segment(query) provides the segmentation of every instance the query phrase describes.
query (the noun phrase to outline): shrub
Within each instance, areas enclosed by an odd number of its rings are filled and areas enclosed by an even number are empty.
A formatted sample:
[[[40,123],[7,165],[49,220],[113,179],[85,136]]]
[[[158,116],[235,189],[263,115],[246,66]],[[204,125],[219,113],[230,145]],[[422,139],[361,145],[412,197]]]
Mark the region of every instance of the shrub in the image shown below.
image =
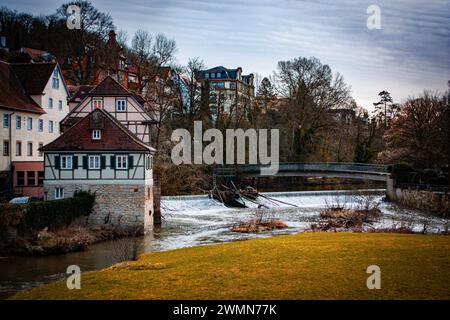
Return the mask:
[[[447,185],[448,183],[448,178],[444,176],[440,176],[435,178],[430,178],[428,182],[429,184],[434,185]]]
[[[95,197],[94,195],[87,192],[77,192],[73,198],[58,200],[33,202],[26,204],[0,204],[0,236],[5,234],[9,229],[16,229],[22,233],[26,233],[42,229],[46,227],[50,229],[59,227],[70,224],[75,219],[82,216],[88,216],[91,212]]]
[[[412,166],[406,164],[398,163],[399,164],[395,164],[388,167],[389,172],[391,173],[393,178],[399,183],[406,183],[410,182],[411,177],[411,173],[415,172]]]
[[[87,216],[90,214],[94,201],[94,196],[86,192],[79,192],[74,195],[74,197],[60,200],[33,202],[28,204],[21,225],[25,230],[30,229],[39,230],[46,227],[55,228],[66,225],[73,221],[75,219],[82,216]]]

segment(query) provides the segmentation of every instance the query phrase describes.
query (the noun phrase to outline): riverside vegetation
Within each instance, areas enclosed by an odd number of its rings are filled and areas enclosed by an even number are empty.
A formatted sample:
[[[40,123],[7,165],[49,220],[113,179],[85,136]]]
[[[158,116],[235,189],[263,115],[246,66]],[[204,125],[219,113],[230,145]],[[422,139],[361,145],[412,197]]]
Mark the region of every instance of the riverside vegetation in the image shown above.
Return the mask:
[[[58,254],[87,249],[90,244],[127,235],[120,231],[110,228],[88,227],[86,223],[95,199],[95,195],[87,192],[77,192],[73,198],[59,200],[34,202],[26,204],[0,204],[0,255],[37,255]]]

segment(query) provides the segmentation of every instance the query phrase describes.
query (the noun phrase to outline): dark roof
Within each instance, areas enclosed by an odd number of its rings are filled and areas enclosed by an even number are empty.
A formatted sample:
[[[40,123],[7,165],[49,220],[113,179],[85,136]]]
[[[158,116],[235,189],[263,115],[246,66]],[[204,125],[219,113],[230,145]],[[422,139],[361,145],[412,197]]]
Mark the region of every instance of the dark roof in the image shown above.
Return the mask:
[[[144,104],[146,101],[141,95],[137,94],[134,93],[133,96],[136,100],[138,102],[142,105],[144,105]]]
[[[220,73],[221,75],[221,77],[215,79],[237,79],[237,69],[229,69],[222,66],[218,66],[207,70],[203,70],[201,73],[201,78],[203,79],[207,78],[205,76],[206,73]]]
[[[106,111],[99,109],[95,109],[62,134],[62,135],[52,142],[39,149],[42,151],[128,151],[156,151],[145,144],[131,132]],[[92,140],[92,129],[102,129],[101,140]]]
[[[237,80],[238,76],[238,70],[240,69],[242,73],[242,68],[239,67],[235,69],[229,69],[222,66],[218,66],[210,69],[200,71],[200,80],[202,80],[206,79],[206,74],[215,73],[215,74],[220,73],[220,77],[219,78],[217,77],[213,78],[209,77],[209,79],[218,80]],[[250,84],[250,78],[254,76],[251,74],[247,75],[241,75],[242,79],[242,81],[248,84]]]
[[[76,102],[74,103],[80,102],[84,99],[95,86],[91,85],[81,85],[74,88],[71,98],[70,97],[69,102]]]
[[[72,88],[72,95],[69,101],[70,102],[74,103],[78,103],[82,101],[86,96],[91,95],[102,95],[102,93],[98,93],[99,92],[103,91],[107,87],[112,87],[112,85],[108,84],[103,84],[103,89],[95,90],[93,94],[90,94],[92,90],[97,87],[94,85],[81,85],[74,88]],[[145,103],[145,100],[141,95],[127,91],[126,95],[132,95],[136,100],[138,102],[142,105]],[[111,95],[114,93],[109,93],[106,95]],[[121,88],[126,89],[123,87],[119,84]],[[124,93],[119,93],[120,96]],[[100,85],[101,85],[103,81],[99,84]],[[111,78],[114,82],[115,80]],[[111,91],[115,91],[114,89]],[[119,91],[123,92],[122,90]],[[110,80],[107,81],[110,82]]]
[[[28,95],[40,95],[43,91],[51,76],[53,71],[56,67],[56,63],[15,63],[10,65],[19,79],[23,87]]]
[[[129,91],[109,75],[108,75],[92,90],[88,93],[92,96],[95,95],[129,95],[133,94]]]
[[[42,114],[46,112],[25,92],[25,91],[22,85],[11,66],[12,65],[7,63],[0,60],[0,107],[13,110],[17,110],[34,113],[38,113]]]

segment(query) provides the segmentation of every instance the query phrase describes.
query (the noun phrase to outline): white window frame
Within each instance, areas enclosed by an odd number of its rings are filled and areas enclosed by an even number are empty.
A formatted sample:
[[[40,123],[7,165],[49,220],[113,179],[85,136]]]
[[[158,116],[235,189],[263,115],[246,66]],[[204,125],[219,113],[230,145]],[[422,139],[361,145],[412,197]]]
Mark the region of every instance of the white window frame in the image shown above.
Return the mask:
[[[6,113],[4,113],[3,116],[3,128],[9,128],[10,126],[10,115]]]
[[[117,155],[116,158],[116,164],[115,168],[119,170],[128,170],[128,155]],[[124,159],[124,161],[122,160],[119,159]]]
[[[32,117],[28,117],[27,120],[27,129],[28,131],[32,131],[33,127],[33,119]]]
[[[49,120],[49,128],[48,129],[49,133],[53,133],[54,130],[53,125],[54,125],[52,120]]]
[[[53,109],[53,98],[50,97],[48,101],[49,101],[48,107],[49,109]]]
[[[127,100],[125,99],[117,99],[116,102],[116,112],[126,112],[127,110]]]
[[[95,110],[96,108],[95,103],[98,102],[100,103],[100,105],[99,109],[103,109],[103,99],[99,98],[93,98],[92,103],[92,110]]]
[[[92,132],[92,139],[95,140],[101,140],[101,130],[97,129],[94,129]]]
[[[22,142],[20,141],[16,141],[16,150],[15,155],[18,156],[22,156]]]
[[[61,111],[63,110],[63,105],[62,100],[58,100],[58,110]]]
[[[88,158],[88,169],[93,170],[100,170],[101,168],[101,156],[99,155],[89,155]],[[91,159],[93,159],[92,161],[91,163]],[[97,159],[99,160],[96,160]]]
[[[21,129],[22,125],[21,126],[22,122],[22,117],[19,115],[17,115],[16,118],[16,129],[19,130]]]
[[[27,142],[27,156],[33,156],[33,142]]]
[[[64,188],[60,187],[56,187],[58,188],[55,188],[54,193],[55,199],[63,199],[64,197]]]
[[[59,89],[59,73],[57,68],[55,68],[54,72],[53,70],[52,83],[52,88],[57,89]]]
[[[151,155],[148,155],[147,157],[146,170],[152,170],[153,163],[152,163],[153,161],[151,160],[153,160]]]
[[[60,169],[65,170],[72,170],[73,168],[73,156],[71,155],[61,155],[60,158]]]
[[[39,119],[38,122],[38,130],[39,132],[43,132],[44,130],[44,121],[43,119]]]
[[[10,145],[9,140],[3,140],[3,156],[9,156],[10,154]]]

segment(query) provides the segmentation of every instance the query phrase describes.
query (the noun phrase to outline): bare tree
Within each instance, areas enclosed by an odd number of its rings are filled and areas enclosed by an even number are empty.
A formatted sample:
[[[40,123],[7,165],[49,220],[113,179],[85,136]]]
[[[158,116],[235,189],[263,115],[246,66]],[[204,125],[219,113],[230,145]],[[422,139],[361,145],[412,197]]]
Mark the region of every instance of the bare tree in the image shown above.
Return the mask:
[[[186,107],[183,113],[187,116],[190,123],[195,117],[199,115],[200,111],[201,91],[201,85],[198,79],[199,72],[205,68],[204,62],[199,57],[189,58],[187,65],[184,69],[186,76],[186,81],[187,93],[188,99]]]
[[[143,93],[145,96],[145,91],[148,84],[154,81],[161,73],[163,67],[170,66],[175,57],[176,50],[176,44],[174,40],[166,38],[163,34],[156,35],[154,39],[147,31],[141,29],[136,31],[132,39],[132,45],[129,60],[138,68],[138,81],[140,85],[139,93]]]
[[[445,141],[448,124],[445,117],[446,101],[445,95],[434,92],[426,91],[417,98],[410,98],[402,104],[399,114],[391,121],[391,127],[385,132],[384,137],[386,141],[386,150],[380,154],[380,158],[385,161],[392,162],[404,161],[422,167],[442,166],[446,161],[445,157],[447,153]]]
[[[338,73],[333,75],[330,66],[322,64],[317,58],[297,58],[289,61],[280,61],[275,75],[277,79],[277,91],[283,96],[285,101],[283,106],[285,116],[282,127],[285,147],[287,147],[285,160],[292,161],[302,160],[309,155],[315,152],[322,134],[331,124],[329,110],[346,105],[350,98],[350,89],[345,83],[342,76]]]
[[[110,15],[102,12],[95,8],[90,1],[80,0],[76,1],[72,1],[62,5],[57,11],[57,16],[59,20],[65,24],[67,17],[67,9],[71,4],[80,7],[81,23],[81,28],[70,30],[66,28],[59,30],[64,33],[65,39],[62,43],[60,42],[55,50],[64,52],[70,61],[71,71],[67,76],[76,83],[85,84],[93,81],[96,69],[96,59],[98,59],[104,49],[105,43],[109,32],[114,29],[113,21]]]

